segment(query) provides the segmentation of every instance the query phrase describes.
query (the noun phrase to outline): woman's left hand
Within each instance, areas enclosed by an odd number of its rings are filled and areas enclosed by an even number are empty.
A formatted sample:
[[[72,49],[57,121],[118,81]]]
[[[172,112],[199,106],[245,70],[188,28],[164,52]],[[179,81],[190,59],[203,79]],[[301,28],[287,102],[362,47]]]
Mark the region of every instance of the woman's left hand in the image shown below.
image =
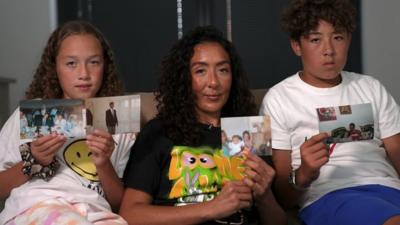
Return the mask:
[[[86,140],[87,138],[86,143],[88,147],[92,153],[92,159],[97,168],[104,166],[108,163],[110,162],[110,158],[115,147],[114,139],[113,138],[111,134],[103,130],[99,129],[95,129],[92,133],[87,135]]]
[[[268,195],[273,180],[275,175],[275,170],[270,166],[262,159],[256,155],[248,151],[245,153],[246,157],[245,163],[246,167],[245,173],[246,175],[243,180],[245,184],[246,184],[251,188],[253,192],[253,196],[255,201],[260,200],[263,196]]]

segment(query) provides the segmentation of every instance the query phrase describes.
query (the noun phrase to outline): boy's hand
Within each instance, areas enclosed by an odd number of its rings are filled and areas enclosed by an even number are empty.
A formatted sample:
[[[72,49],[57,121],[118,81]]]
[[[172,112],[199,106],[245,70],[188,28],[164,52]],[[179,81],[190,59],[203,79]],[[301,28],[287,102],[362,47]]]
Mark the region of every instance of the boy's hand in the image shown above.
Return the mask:
[[[52,134],[40,137],[31,143],[31,151],[32,155],[35,159],[40,165],[45,166],[49,165],[53,160],[56,154],[60,147],[64,144],[66,140],[65,136],[61,134],[56,134],[54,133]]]
[[[100,167],[105,166],[109,161],[110,163],[110,158],[114,149],[115,145],[115,143],[112,137],[112,135],[105,131],[100,129],[94,129],[94,131],[86,137],[86,143],[88,147],[92,153],[92,159],[97,168]]]
[[[301,160],[301,164],[297,172],[296,178],[296,182],[301,186],[305,187],[309,186],[312,182],[318,178],[320,169],[323,165],[327,163],[329,159],[328,147],[324,142],[325,139],[329,137],[327,133],[322,133],[313,136],[307,140],[301,145],[300,150]]]

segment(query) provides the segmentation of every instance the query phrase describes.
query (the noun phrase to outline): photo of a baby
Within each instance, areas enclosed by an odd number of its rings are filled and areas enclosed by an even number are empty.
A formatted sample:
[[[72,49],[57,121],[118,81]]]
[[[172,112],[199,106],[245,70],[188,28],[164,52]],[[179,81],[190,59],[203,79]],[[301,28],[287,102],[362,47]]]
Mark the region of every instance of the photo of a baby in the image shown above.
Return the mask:
[[[244,151],[248,151],[261,156],[271,155],[271,137],[270,118],[267,116],[250,116],[248,117],[229,117],[221,118],[221,139],[222,147],[224,155],[229,156],[241,155]]]

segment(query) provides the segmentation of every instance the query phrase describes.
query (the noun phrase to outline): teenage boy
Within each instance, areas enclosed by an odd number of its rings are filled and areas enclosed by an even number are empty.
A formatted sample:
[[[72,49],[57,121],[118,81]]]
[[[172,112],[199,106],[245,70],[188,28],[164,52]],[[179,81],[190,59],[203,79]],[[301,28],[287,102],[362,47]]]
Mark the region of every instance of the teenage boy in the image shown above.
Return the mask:
[[[355,24],[355,9],[348,0],[294,0],[284,13],[282,19],[283,27],[289,35],[291,46],[295,54],[301,58],[303,69],[294,75],[287,78],[272,88],[265,97],[259,113],[271,115],[272,125],[273,158],[277,176],[275,186],[280,202],[287,207],[300,206],[299,218],[308,225],[386,224],[400,224],[400,115],[399,108],[394,99],[377,80],[369,76],[343,71],[347,58],[347,54]],[[316,108],[334,106],[360,104],[369,102],[373,108],[375,135],[372,140],[333,144],[328,147],[324,141],[329,135],[325,133],[319,133]]]

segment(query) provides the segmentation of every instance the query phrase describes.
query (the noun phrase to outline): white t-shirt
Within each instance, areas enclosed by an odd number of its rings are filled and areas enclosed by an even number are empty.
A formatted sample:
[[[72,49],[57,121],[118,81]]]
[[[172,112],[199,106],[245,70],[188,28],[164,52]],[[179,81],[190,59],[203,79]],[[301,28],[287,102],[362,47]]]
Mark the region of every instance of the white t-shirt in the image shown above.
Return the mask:
[[[272,148],[283,150],[291,150],[292,166],[295,170],[301,165],[300,150],[301,144],[308,138],[319,133],[318,118],[316,108],[334,106],[371,103],[374,117],[374,139],[366,141],[339,143],[335,146],[328,163],[321,167],[319,178],[313,182],[299,205],[305,207],[329,192],[347,187],[370,184],[379,184],[400,189],[400,183],[399,176],[391,164],[382,145],[381,139],[400,133],[400,116],[399,107],[393,98],[377,80],[369,76],[342,71],[342,82],[337,86],[330,88],[318,88],[310,85],[301,80],[298,73],[284,80],[271,88],[264,98],[259,114],[266,114],[271,116],[272,139]]]
[[[22,212],[36,204],[47,199],[58,198],[62,198],[72,203],[83,203],[87,204],[88,211],[88,218],[91,218],[90,213],[97,213],[105,211],[112,211],[104,196],[104,192],[99,181],[94,165],[90,160],[89,152],[84,144],[84,139],[68,139],[64,146],[57,152],[57,157],[61,165],[56,174],[51,180],[47,182],[38,178],[34,178],[20,186],[12,190],[5,204],[5,208],[0,214],[0,224],[3,224]],[[22,143],[19,137],[19,109],[17,109],[2,128],[0,135],[0,171],[6,170],[22,160],[18,147]],[[111,157],[111,161],[119,177],[122,177],[127,161],[129,158],[130,149],[134,142],[135,137],[132,133],[126,134],[114,135],[113,138],[117,144]]]

